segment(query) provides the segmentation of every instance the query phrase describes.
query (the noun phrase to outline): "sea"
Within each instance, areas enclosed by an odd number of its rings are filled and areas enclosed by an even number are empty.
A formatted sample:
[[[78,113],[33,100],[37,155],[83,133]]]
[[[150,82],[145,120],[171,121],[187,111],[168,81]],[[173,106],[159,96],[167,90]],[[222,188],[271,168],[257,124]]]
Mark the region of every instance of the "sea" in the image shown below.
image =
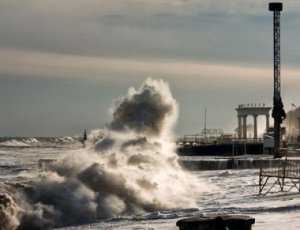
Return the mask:
[[[208,186],[209,190],[201,193],[197,199],[197,204],[193,208],[182,206],[181,208],[173,210],[158,210],[154,212],[145,213],[137,215],[121,216],[100,220],[93,223],[65,227],[60,229],[70,230],[89,229],[102,230],[106,229],[133,230],[177,230],[176,223],[179,219],[200,215],[207,215],[212,213],[229,214],[239,214],[248,215],[255,218],[254,230],[300,229],[300,193],[296,191],[292,190],[288,192],[276,192],[276,187],[273,193],[262,195],[258,195],[258,178],[259,172],[256,168],[250,170],[220,170],[198,171],[189,172],[199,179],[200,186]],[[54,138],[19,138],[17,139],[9,138],[0,142],[0,182],[11,184],[20,183],[34,180],[43,170],[44,165],[48,162],[55,161],[61,158],[66,154],[84,148],[82,144],[77,138],[71,137],[56,137]]]

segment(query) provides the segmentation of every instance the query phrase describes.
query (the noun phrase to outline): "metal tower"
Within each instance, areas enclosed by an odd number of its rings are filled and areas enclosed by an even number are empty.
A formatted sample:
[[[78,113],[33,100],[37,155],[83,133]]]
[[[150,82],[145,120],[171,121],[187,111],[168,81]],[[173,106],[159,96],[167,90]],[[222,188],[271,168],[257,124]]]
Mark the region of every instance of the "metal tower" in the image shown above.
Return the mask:
[[[273,2],[269,4],[269,10],[273,12],[273,33],[274,51],[273,49],[274,55],[273,59],[274,65],[274,86],[273,103],[273,107],[272,116],[274,119],[274,158],[281,158],[280,147],[281,133],[280,135],[282,121],[285,119],[286,115],[284,110],[282,101],[281,97],[280,76],[280,13],[282,10],[282,2]]]

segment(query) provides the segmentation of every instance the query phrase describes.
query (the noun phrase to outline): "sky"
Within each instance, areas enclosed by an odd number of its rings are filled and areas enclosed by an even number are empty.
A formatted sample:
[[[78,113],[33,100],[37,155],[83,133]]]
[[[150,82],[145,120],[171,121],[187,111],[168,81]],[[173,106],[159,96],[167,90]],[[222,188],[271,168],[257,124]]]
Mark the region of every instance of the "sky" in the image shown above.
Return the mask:
[[[238,104],[259,103],[272,104],[272,13],[267,10],[268,1],[256,0],[107,0],[0,0],[0,136],[37,136],[74,135],[85,129],[103,128],[112,119],[109,111],[115,99],[125,94],[130,86],[138,87],[146,78],[163,79],[169,83],[172,92],[179,104],[180,114],[176,130],[177,135],[199,133],[203,127],[204,108],[207,108],[207,128],[221,128],[230,133],[237,127],[236,108]],[[300,0],[285,0],[282,15],[282,95],[286,109],[290,109],[292,103],[300,105],[299,87],[300,83],[300,47],[298,43],[300,35]]]

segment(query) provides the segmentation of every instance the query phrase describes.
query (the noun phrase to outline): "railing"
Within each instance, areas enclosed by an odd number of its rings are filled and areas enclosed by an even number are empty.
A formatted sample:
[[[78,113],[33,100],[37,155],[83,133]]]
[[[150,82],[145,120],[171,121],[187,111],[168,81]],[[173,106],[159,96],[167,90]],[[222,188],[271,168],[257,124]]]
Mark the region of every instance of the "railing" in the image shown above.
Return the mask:
[[[240,139],[236,138],[208,137],[207,138],[200,136],[184,136],[186,137],[178,138],[175,142],[179,145],[194,145],[213,144],[223,144],[227,143],[234,144],[255,143],[263,143],[263,139],[261,138],[256,138]]]
[[[246,108],[244,109],[253,108],[259,108],[257,109],[263,108],[267,108],[267,109],[269,108],[266,104],[262,103],[257,103],[259,104],[254,103],[250,103],[248,104],[242,104],[238,105],[238,109],[241,109]]]
[[[296,188],[300,193],[300,162],[295,162],[287,159],[287,158],[283,161],[282,161],[280,166],[276,168],[260,169],[259,178],[259,194],[263,194],[263,190],[268,184],[272,178],[276,180],[271,183],[271,185],[269,188],[264,194],[265,194],[269,193],[277,184],[279,187],[281,192],[285,191],[285,187],[287,187],[289,192],[292,188]]]
[[[285,178],[296,179],[300,179],[300,163],[296,162],[288,161],[289,160],[282,162],[282,165],[277,168],[261,169],[260,170],[260,175],[263,176],[274,177]]]

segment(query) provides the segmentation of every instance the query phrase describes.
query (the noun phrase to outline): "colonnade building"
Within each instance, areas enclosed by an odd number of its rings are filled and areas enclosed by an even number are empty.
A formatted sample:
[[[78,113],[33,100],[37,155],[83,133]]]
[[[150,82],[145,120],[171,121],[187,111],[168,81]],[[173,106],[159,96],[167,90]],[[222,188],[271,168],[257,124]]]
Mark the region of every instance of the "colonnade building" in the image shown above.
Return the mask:
[[[238,108],[236,108],[238,121],[238,138],[241,139],[247,139],[247,120],[248,116],[253,118],[254,130],[254,139],[257,139],[258,137],[257,120],[258,116],[265,116],[266,120],[266,130],[268,130],[270,125],[270,113],[271,107],[264,106],[266,105],[264,104],[243,104],[238,106]]]

